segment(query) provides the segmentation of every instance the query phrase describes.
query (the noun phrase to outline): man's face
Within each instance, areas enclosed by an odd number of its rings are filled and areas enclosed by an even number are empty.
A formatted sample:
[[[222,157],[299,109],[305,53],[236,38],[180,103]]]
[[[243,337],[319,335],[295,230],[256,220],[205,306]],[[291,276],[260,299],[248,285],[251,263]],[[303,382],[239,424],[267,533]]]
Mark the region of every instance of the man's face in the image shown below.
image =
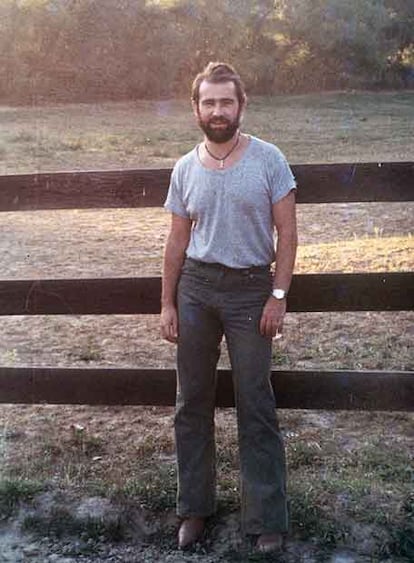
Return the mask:
[[[210,141],[217,143],[224,143],[232,139],[239,127],[243,106],[240,106],[237,96],[234,82],[212,83],[204,81],[200,84],[198,104],[193,103],[193,110],[197,118],[200,127]]]

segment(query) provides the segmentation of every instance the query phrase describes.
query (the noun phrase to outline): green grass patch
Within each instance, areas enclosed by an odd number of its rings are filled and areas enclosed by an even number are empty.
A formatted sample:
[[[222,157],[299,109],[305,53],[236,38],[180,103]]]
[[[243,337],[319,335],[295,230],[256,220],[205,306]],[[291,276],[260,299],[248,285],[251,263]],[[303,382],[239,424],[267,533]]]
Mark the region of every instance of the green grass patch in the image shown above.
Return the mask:
[[[53,508],[47,516],[34,514],[26,516],[23,522],[23,528],[27,531],[40,535],[52,536],[60,538],[67,536],[80,536],[83,540],[87,540],[91,539],[96,541],[103,538],[107,541],[114,542],[118,542],[123,540],[125,536],[124,526],[120,519],[112,520],[106,520],[99,518],[94,518],[90,517],[85,519],[76,517],[66,507],[61,506]]]
[[[344,542],[349,535],[350,531],[346,523],[341,521],[334,517],[330,510],[326,495],[321,488],[311,485],[305,482],[293,482],[289,491],[290,517],[292,533],[302,539],[311,540],[316,541],[319,545],[332,547]]]
[[[287,446],[289,474],[289,494],[292,534],[302,540],[314,542],[323,549],[338,546],[352,546],[358,550],[360,540],[355,533],[359,528],[364,529],[373,551],[372,555],[378,557],[407,557],[410,561],[414,554],[414,497],[412,493],[413,473],[412,459],[408,452],[388,444],[381,438],[372,437],[370,442],[350,452],[344,452],[331,441],[295,441]]]
[[[14,479],[10,478],[0,481],[0,520],[9,518],[16,510],[22,502],[29,502],[33,500],[36,494],[37,494],[44,488],[40,483],[24,479]]]
[[[406,484],[410,483],[414,484],[414,469],[413,460],[407,453],[395,448],[390,447],[386,444],[379,442],[378,443],[366,444],[349,458],[344,462],[354,470],[356,469],[364,475],[372,478],[386,482],[398,484]]]
[[[169,434],[160,435],[156,435],[152,433],[149,433],[142,438],[137,446],[136,455],[142,460],[149,460],[162,454],[170,455],[174,450],[173,436]]]
[[[346,504],[346,499],[348,499],[348,505],[352,502],[359,506],[361,499],[370,497],[372,490],[372,480],[367,478],[357,476],[353,477],[347,475],[343,477],[338,476],[332,471],[322,479],[324,491],[332,495],[341,496],[343,504]]]
[[[292,471],[304,466],[315,466],[321,464],[321,447],[315,442],[308,443],[299,441],[290,445],[287,449],[287,458],[289,467]]]
[[[272,350],[272,365],[274,366],[289,365],[289,356],[287,352],[283,349],[279,347],[275,346],[274,346]]]
[[[397,516],[397,521],[393,527],[392,536],[392,540],[390,543],[390,550],[394,555],[407,557],[409,561],[414,561],[414,492],[409,492],[401,503],[399,508],[399,512]]]
[[[127,480],[124,485],[115,492],[114,496],[129,499],[133,499],[140,507],[157,512],[161,512],[174,509],[176,497],[176,475],[175,468],[161,467],[149,469],[148,468],[139,475]]]

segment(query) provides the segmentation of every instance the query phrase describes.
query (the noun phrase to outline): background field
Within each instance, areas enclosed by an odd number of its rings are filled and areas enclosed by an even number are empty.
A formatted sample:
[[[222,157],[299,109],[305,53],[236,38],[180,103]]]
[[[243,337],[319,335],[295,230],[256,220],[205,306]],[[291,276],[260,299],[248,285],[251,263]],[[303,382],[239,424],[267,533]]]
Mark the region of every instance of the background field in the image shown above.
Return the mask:
[[[28,406],[0,406],[3,432],[0,436],[0,470],[9,495],[12,482],[16,499],[35,497],[35,519],[27,507],[18,512],[13,503],[4,518],[12,514],[32,531],[46,526],[54,540],[36,540],[39,551],[66,554],[39,500],[48,494],[49,506],[63,507],[55,498],[58,490],[74,499],[96,497],[108,499],[121,510],[118,529],[128,538],[135,536],[135,548],[152,562],[175,556],[173,535],[174,455],[171,409]],[[348,561],[359,561],[368,556],[406,561],[414,554],[411,538],[413,530],[413,415],[405,414],[283,411],[280,415],[288,452],[292,506],[292,534],[286,560],[323,560],[346,549]],[[94,105],[0,108],[0,174],[56,170],[167,167],[200,140],[186,101],[166,101]],[[169,217],[160,209],[108,210],[48,211],[0,214],[0,260],[3,278],[90,277],[159,275]],[[251,99],[244,130],[278,144],[292,163],[316,162],[413,161],[414,93],[343,93],[319,95]],[[5,365],[84,365],[164,367],[174,365],[174,348],[160,340],[156,316],[70,317],[2,317],[0,332],[0,364]],[[300,205],[298,211],[300,240],[297,273],[413,270],[413,204]],[[302,369],[382,369],[413,370],[413,313],[288,314],[284,337],[274,348],[273,365]],[[237,461],[233,412],[229,410],[217,413],[220,514],[212,526],[212,541],[188,560],[250,560],[246,546],[237,540]],[[95,561],[106,560],[116,535],[105,527],[96,534],[68,526],[64,529],[82,537],[73,549]],[[9,528],[5,528],[9,552],[15,557]],[[221,365],[228,365],[224,345]]]

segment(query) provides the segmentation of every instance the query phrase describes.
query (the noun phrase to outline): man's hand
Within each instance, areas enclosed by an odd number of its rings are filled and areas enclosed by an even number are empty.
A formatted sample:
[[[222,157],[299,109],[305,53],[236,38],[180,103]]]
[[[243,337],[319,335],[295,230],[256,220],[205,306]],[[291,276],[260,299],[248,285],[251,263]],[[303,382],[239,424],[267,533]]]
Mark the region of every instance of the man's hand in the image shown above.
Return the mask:
[[[161,334],[164,339],[172,343],[177,343],[178,337],[178,319],[176,307],[172,306],[163,306],[161,311],[160,324]]]
[[[282,333],[283,322],[286,311],[286,299],[277,300],[272,296],[270,296],[264,307],[260,323],[260,335],[271,338]]]

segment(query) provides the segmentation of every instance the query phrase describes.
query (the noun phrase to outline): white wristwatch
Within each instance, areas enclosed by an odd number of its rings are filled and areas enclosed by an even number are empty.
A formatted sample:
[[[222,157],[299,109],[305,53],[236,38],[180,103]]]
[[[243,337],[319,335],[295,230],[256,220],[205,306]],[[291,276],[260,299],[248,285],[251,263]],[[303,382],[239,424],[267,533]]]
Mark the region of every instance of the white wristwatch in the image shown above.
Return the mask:
[[[286,291],[282,289],[276,289],[273,289],[272,294],[273,297],[278,300],[283,300],[286,296]]]

